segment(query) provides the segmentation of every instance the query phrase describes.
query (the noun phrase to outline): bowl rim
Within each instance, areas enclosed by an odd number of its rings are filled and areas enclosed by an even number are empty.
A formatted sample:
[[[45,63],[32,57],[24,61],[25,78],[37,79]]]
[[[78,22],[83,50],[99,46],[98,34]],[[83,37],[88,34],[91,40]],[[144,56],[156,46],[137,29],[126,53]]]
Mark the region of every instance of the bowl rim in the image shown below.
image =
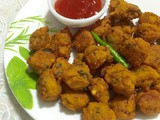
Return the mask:
[[[86,18],[79,19],[75,19],[67,18],[63,16],[56,12],[56,11],[53,6],[55,5],[53,4],[52,6],[51,0],[48,0],[48,5],[50,10],[56,18],[63,19],[65,21],[71,21],[75,23],[83,23],[88,22],[94,20],[98,18],[105,13],[106,10],[107,12],[107,5],[108,7],[107,0],[104,0],[104,4],[101,10],[96,14],[90,17]]]

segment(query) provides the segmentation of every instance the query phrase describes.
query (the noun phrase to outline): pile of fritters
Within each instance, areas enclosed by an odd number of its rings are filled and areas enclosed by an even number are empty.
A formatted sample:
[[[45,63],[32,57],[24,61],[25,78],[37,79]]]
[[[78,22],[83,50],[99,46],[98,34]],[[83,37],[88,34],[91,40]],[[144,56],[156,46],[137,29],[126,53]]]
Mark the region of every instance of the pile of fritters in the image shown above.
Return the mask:
[[[118,119],[123,120],[128,120],[136,118],[136,112],[139,111],[146,115],[152,115],[160,113],[160,45],[156,44],[156,41],[160,40],[160,17],[154,13],[148,12],[142,13],[138,6],[128,3],[123,0],[111,0],[107,16],[97,22],[90,27],[79,29],[73,36],[68,27],[52,35],[49,34],[47,26],[36,30],[31,36],[29,45],[30,49],[33,53],[27,61],[31,69],[39,75],[39,78],[37,82],[37,89],[40,98],[45,101],[53,101],[60,97],[62,104],[71,111],[82,111],[82,120],[114,120]],[[128,69],[119,63],[115,63],[109,49],[106,47],[98,45],[95,41],[90,31],[91,30],[98,34],[101,38],[113,47],[130,65]],[[75,58],[72,64],[68,62],[72,48],[75,52]],[[132,20],[138,18],[138,22],[135,24]]]

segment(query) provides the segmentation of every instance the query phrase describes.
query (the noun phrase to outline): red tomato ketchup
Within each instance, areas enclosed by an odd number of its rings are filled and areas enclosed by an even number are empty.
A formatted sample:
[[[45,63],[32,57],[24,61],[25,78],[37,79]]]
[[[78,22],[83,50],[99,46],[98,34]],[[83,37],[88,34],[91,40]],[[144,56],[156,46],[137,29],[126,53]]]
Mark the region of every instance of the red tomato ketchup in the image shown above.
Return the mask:
[[[101,9],[101,0],[56,0],[55,6],[54,6],[56,11],[61,15],[68,18],[75,19],[87,18],[92,16],[99,12]]]

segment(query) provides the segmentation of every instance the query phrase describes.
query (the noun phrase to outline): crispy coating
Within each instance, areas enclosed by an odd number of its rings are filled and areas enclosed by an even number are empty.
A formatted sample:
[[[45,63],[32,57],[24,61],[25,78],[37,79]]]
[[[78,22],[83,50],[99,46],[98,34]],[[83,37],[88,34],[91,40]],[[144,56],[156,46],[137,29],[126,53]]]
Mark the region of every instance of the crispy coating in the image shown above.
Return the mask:
[[[160,67],[159,65],[156,69],[159,74],[160,72]]]
[[[108,33],[108,31],[109,31],[111,26],[110,25],[110,19],[109,21],[108,17],[104,17],[104,18],[99,20],[95,23],[92,25],[91,30],[93,31],[99,36],[103,35],[104,33]]]
[[[137,76],[136,86],[141,88],[143,91],[147,91],[151,89],[149,88],[151,88],[153,84],[155,84],[156,81],[160,81],[160,74],[155,70],[151,67],[150,66],[142,65],[143,66],[139,66],[141,67],[139,68],[135,71],[135,75]]]
[[[70,57],[71,49],[71,40],[72,38],[71,33],[69,29],[70,28],[66,28],[62,30],[61,31],[54,34],[54,36],[52,36],[53,41],[54,40],[56,47],[57,53],[59,57],[63,57],[67,59]]]
[[[86,29],[80,29],[79,32],[78,30],[74,36],[72,46],[75,48],[76,52],[83,53],[87,47],[91,45],[95,45],[95,41],[91,33]]]
[[[123,46],[121,47],[120,51],[121,55],[125,57],[130,64],[134,67],[138,68],[144,61],[147,58],[150,47],[150,44],[142,39],[140,38],[133,38],[129,40],[127,40],[125,41]]]
[[[115,95],[111,101],[110,104],[111,108],[112,108],[116,115],[116,118],[122,120],[130,120],[134,118],[135,118],[136,114],[135,112],[136,110],[136,105],[135,96],[133,93],[129,98],[125,98],[125,97],[119,95]]]
[[[146,115],[151,115],[160,113],[160,93],[155,90],[149,90],[151,91],[144,92],[140,92],[137,97],[136,100],[137,98],[137,105],[141,112],[145,114]]]
[[[127,1],[121,0],[112,0],[110,1],[109,10],[109,18],[113,20],[113,19],[116,20],[131,20],[135,18],[138,18],[141,14],[141,10],[138,8],[139,7],[133,4],[125,2]]]
[[[158,91],[160,94],[160,82],[159,84],[160,81],[157,82],[159,83],[155,83],[154,87],[151,89]]]
[[[85,93],[81,92],[77,92],[73,91],[75,92],[62,94],[60,95],[62,104],[68,109],[73,111],[77,111],[82,110],[82,108],[86,107],[89,102],[89,96]]]
[[[134,22],[133,24],[132,20],[120,20],[116,21],[111,21],[110,25],[111,23],[111,27],[118,26],[125,27],[126,26],[135,27]]]
[[[31,51],[34,50],[32,51],[40,50],[44,50],[44,49],[55,51],[56,47],[55,49],[54,41],[53,41],[51,36],[49,35],[48,31],[48,27],[43,27],[39,29],[38,29],[34,32],[32,34],[30,38],[29,45],[29,47]]]
[[[103,78],[97,77],[98,78],[93,78],[91,81],[91,85],[88,87],[92,95],[98,102],[102,102],[108,104],[109,96],[108,85],[104,80]]]
[[[107,38],[107,43],[109,43],[115,50],[120,51],[119,49],[120,49],[124,42],[125,41],[131,38],[133,33],[135,30],[135,28],[130,26],[116,26],[112,27],[110,32],[104,36],[105,38],[103,39]]]
[[[150,49],[148,53],[148,57],[145,59],[144,64],[148,65],[156,69],[158,69],[160,66],[160,54],[159,56],[160,50],[160,45],[152,45],[150,48]]]
[[[116,120],[116,118],[115,114],[112,109],[108,108],[108,105],[104,103],[90,102],[88,106],[85,108],[83,108],[82,116],[82,120]]]
[[[107,61],[108,62],[112,62],[112,57],[110,53],[110,51],[107,47],[101,46],[97,46],[93,45],[88,47],[87,47],[84,53],[84,60],[89,66],[92,70],[99,68],[103,63]]]
[[[140,37],[147,41],[147,42],[151,42],[150,43],[158,39],[160,39],[160,17],[157,15],[153,13],[149,12],[144,12],[140,17],[138,23],[138,25],[136,31],[134,35],[136,37]]]
[[[120,64],[118,62],[118,64],[106,67],[104,71],[102,72],[105,72],[104,77],[104,78],[112,87],[115,92],[115,93],[128,97],[132,94],[134,93],[136,80],[136,76],[130,71],[126,68]]]
[[[40,74],[45,70],[51,68],[54,62],[55,62],[56,56],[52,53],[41,51],[36,51],[38,52],[34,52],[36,53],[32,55],[28,58],[27,62],[30,68],[35,72],[39,74]]]
[[[79,61],[80,62],[77,62],[70,67],[69,68],[65,73],[64,71],[63,77],[63,81],[73,90],[82,90],[87,87],[90,83],[90,81],[92,77],[91,73],[90,75],[90,70],[88,66],[83,62]]]
[[[139,18],[138,24],[139,22],[139,24],[143,23],[147,23],[154,24],[158,26],[160,26],[160,17],[154,13],[150,12],[145,12],[142,14],[141,15]]]
[[[155,24],[146,23],[142,23],[138,25],[136,29],[136,31],[134,35],[136,37],[140,37],[144,39],[146,41],[151,43],[158,39],[160,39],[160,27],[155,25]]]
[[[65,59],[66,58],[60,57],[56,59],[54,65],[52,66],[52,70],[54,75],[57,80],[61,80],[62,78],[63,73],[72,65]]]
[[[49,101],[56,100],[60,94],[61,92],[61,87],[57,82],[53,74],[51,69],[48,69],[42,73],[39,78],[37,82],[37,90],[39,95],[41,99],[45,101]]]

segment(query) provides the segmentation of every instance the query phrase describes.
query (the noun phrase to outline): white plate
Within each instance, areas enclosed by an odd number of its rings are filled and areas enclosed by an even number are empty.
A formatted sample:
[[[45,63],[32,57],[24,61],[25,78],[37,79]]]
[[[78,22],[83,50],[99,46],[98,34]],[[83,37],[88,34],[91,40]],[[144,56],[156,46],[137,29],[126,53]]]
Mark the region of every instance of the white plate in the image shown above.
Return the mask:
[[[60,23],[53,17],[49,11],[47,4],[47,0],[30,0],[23,8],[16,17],[11,25],[9,30],[7,39],[6,39],[4,55],[4,63],[7,79],[10,87],[14,95],[23,108],[25,109],[30,116],[37,120],[72,120],[80,120],[81,118],[81,114],[79,113],[72,112],[68,110],[59,104],[59,101],[51,102],[43,102],[39,99],[38,99],[36,90],[35,85],[36,82],[29,76],[26,73],[27,67],[26,60],[25,60],[28,56],[28,42],[30,34],[38,28],[46,25],[50,27],[50,30],[54,31],[55,30],[62,29],[64,26]],[[160,0],[125,0],[131,3],[133,3],[139,6],[142,11],[142,12],[147,11],[153,12],[160,15]],[[160,120],[160,116],[153,116],[149,118],[138,114],[136,119],[134,120]],[[73,57],[71,57],[70,60],[73,60]]]

